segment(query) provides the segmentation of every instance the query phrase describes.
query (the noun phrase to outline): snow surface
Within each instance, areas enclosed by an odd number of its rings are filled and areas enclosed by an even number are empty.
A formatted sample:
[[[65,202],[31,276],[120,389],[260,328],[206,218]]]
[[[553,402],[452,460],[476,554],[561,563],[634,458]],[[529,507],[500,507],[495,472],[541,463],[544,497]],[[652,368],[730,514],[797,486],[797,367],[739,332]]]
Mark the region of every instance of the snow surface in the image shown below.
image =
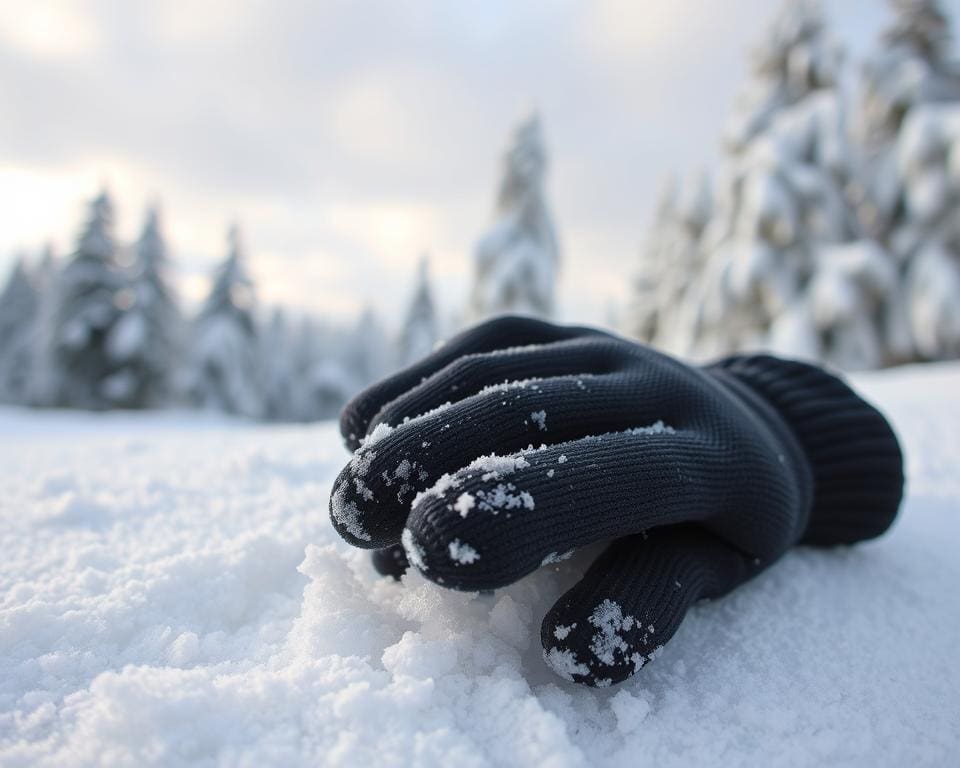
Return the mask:
[[[659,655],[627,683],[595,691],[564,682],[541,658],[540,618],[585,562],[577,555],[489,596],[445,591],[412,573],[402,587],[375,575],[365,553],[342,544],[326,518],[327,494],[346,457],[333,424],[279,428],[177,414],[117,415],[0,410],[0,765],[552,765],[945,765],[955,763],[959,748],[960,676],[955,654],[960,635],[960,410],[960,366],[935,366],[859,376],[856,383],[888,411],[903,438],[909,463],[910,495],[895,530],[875,543],[830,551],[801,549],[724,600],[698,605]],[[596,620],[614,643],[625,618],[612,608]],[[550,665],[569,674],[574,659],[553,658]]]

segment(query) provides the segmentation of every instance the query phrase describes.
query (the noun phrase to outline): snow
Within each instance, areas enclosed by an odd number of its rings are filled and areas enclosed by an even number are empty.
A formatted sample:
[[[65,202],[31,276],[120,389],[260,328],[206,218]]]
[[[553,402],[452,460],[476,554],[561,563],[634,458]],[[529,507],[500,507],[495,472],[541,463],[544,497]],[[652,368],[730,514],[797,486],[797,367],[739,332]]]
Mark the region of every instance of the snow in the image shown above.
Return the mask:
[[[450,559],[460,565],[470,565],[480,559],[479,553],[470,545],[462,542],[458,539],[455,539],[449,543],[448,548]]]
[[[467,492],[465,492],[459,495],[454,505],[454,509],[459,513],[461,517],[466,518],[470,511],[475,507],[476,503],[475,496]]]
[[[535,501],[532,495],[526,491],[519,491],[514,483],[500,483],[490,491],[478,490],[476,496],[481,499],[478,505],[479,510],[491,512],[495,515],[502,509],[511,510],[522,507],[529,510],[535,509]]]
[[[798,549],[731,596],[694,607],[673,639],[631,681],[605,689],[587,689],[563,681],[584,662],[554,650],[541,657],[540,618],[587,563],[578,553],[490,596],[444,590],[411,572],[400,586],[374,574],[365,552],[344,545],[326,519],[326,496],[347,457],[334,425],[272,426],[175,412],[133,415],[0,410],[0,547],[0,764],[7,765],[594,765],[949,765],[959,750],[960,675],[954,657],[960,630],[960,518],[960,415],[955,406],[960,366],[938,365],[858,375],[856,385],[889,413],[905,445],[910,489],[902,516],[888,536],[860,546],[834,550]],[[627,616],[596,615],[597,633],[614,641]]]

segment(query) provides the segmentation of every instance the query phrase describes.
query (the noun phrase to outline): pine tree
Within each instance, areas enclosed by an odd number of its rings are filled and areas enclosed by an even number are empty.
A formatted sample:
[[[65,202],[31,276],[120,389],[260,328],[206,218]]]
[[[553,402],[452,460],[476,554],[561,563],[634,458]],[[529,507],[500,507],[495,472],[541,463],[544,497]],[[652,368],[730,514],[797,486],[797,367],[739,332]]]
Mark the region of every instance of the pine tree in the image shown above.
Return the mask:
[[[676,222],[676,186],[672,178],[662,185],[652,221],[640,253],[640,262],[632,283],[632,292],[626,318],[626,332],[646,343],[656,343],[663,333],[661,316],[666,305],[660,287],[672,271],[680,275],[682,271],[670,262],[670,245]],[[693,275],[681,275],[688,279]]]
[[[310,380],[311,372],[318,360],[323,358],[323,335],[315,322],[307,317],[297,324],[282,308],[275,308],[259,336],[259,377],[263,390],[263,416],[269,420],[299,422],[316,420],[323,417],[315,408]]]
[[[117,386],[117,401],[127,407],[156,407],[169,401],[179,366],[182,347],[182,321],[175,292],[169,277],[169,260],[156,209],[150,209],[147,213],[142,233],[134,248],[134,260],[118,303],[125,308],[113,327],[107,340],[108,353],[121,370],[113,379]]]
[[[806,0],[792,0],[785,5],[755,57],[751,84],[740,102],[729,132],[729,163],[715,217],[704,231],[702,246],[706,254],[702,306],[695,323],[696,350],[703,356],[763,346],[788,355],[817,358],[848,367],[871,367],[884,362],[882,336],[884,311],[895,283],[877,276],[890,275],[890,255],[866,242],[847,193],[856,170],[851,160],[842,91],[842,52],[830,37],[817,4]],[[829,304],[842,298],[842,306]]]
[[[329,344],[327,357],[339,360],[350,381],[348,395],[353,393],[374,382],[396,369],[396,354],[392,350],[384,326],[374,309],[368,306],[361,313],[353,327],[345,332],[339,333],[340,345]]]
[[[202,407],[250,417],[259,417],[264,413],[259,379],[257,329],[255,314],[256,300],[254,286],[246,271],[245,260],[238,229],[233,226],[228,235],[228,256],[216,272],[210,293],[194,323],[192,358],[188,389],[193,400]]]
[[[38,298],[29,365],[28,397],[25,402],[33,406],[49,406],[54,403],[56,390],[55,368],[53,362],[54,341],[56,330],[57,300],[58,279],[60,267],[52,246],[47,244],[32,274],[32,279]]]
[[[470,314],[474,320],[502,313],[520,313],[548,317],[553,314],[555,285],[559,263],[558,245],[553,225],[544,196],[543,184],[547,166],[547,159],[538,118],[533,116],[521,124],[516,130],[504,159],[504,166],[495,208],[494,223],[477,244]]]
[[[805,101],[812,93],[832,91],[837,85],[843,57],[841,49],[827,33],[824,20],[817,0],[787,0],[782,6],[766,36],[752,52],[751,77],[740,97],[727,127],[726,140],[731,151],[737,154],[748,149],[752,141],[771,129],[785,109]]]
[[[769,348],[789,356],[813,358],[851,369],[960,354],[960,164],[960,64],[951,58],[949,22],[936,0],[892,0],[897,17],[866,66],[853,137],[847,127],[841,52],[831,40],[815,1],[789,0],[754,55],[750,81],[728,126],[726,161],[707,206],[686,206],[673,195],[659,206],[635,287],[632,332],[672,351],[706,357],[753,348]],[[709,209],[708,220],[689,211]]]
[[[102,409],[112,406],[111,376],[118,370],[107,351],[107,339],[121,311],[116,302],[122,284],[116,261],[117,249],[113,234],[113,205],[107,193],[103,192],[92,202],[88,221],[81,235],[74,256],[58,275],[50,350],[52,403],[60,406]]]
[[[893,0],[894,20],[866,62],[862,75],[857,127],[861,183],[853,188],[863,229],[896,258],[898,288],[886,305],[885,319],[887,358],[893,362],[919,357],[927,359],[960,355],[960,312],[955,291],[960,284],[960,239],[954,222],[958,208],[957,171],[951,172],[948,157],[960,147],[960,66],[952,58],[950,21],[936,0]]]
[[[704,266],[704,255],[701,244],[705,229],[710,220],[714,204],[708,178],[704,173],[685,182],[673,199],[668,215],[662,223],[658,238],[660,267],[657,283],[657,293],[659,304],[656,334],[653,340],[656,345],[676,354],[687,354],[690,350],[690,339],[698,320],[697,311],[701,304],[696,277],[702,273]]]
[[[22,256],[14,264],[5,287],[0,296],[0,402],[23,404],[30,402],[30,388],[33,348],[36,336],[36,325],[40,302],[40,297]]]
[[[399,339],[399,362],[401,367],[409,365],[430,353],[439,339],[439,332],[436,311],[429,282],[429,259],[423,256],[418,267],[416,287],[408,308]]]

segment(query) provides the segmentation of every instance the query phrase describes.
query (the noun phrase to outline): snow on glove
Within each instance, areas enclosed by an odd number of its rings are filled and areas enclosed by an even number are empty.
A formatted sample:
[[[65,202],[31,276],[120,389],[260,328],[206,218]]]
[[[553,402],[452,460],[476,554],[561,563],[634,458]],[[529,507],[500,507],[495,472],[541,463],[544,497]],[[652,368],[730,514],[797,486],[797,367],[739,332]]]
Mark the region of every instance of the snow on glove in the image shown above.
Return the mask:
[[[375,549],[374,562],[380,572],[398,575],[411,563],[436,584],[466,591],[500,588],[595,541],[614,539],[577,585],[560,598],[543,620],[541,636],[546,662],[564,678],[599,687],[631,676],[674,634],[690,604],[702,598],[722,596],[775,561],[794,544],[846,544],[877,536],[893,523],[903,492],[902,457],[896,438],[884,417],[837,378],[816,367],[763,355],[731,357],[704,367],[692,367],[641,345],[595,330],[558,326],[530,319],[504,317],[473,327],[418,363],[359,394],[344,410],[340,428],[354,456],[334,485],[329,511],[336,530],[352,545]]]

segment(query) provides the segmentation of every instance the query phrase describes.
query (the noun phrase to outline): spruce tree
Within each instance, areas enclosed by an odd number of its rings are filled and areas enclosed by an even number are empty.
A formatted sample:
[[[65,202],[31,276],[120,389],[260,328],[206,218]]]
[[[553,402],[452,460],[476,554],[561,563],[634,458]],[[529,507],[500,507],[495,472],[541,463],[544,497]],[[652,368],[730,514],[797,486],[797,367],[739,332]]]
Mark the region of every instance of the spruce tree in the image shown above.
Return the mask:
[[[30,371],[27,404],[35,406],[49,406],[54,403],[56,392],[56,370],[53,362],[54,342],[56,331],[58,282],[60,267],[52,246],[47,244],[33,272],[33,283],[37,292],[38,300],[29,366]]]
[[[121,368],[113,380],[118,383],[117,402],[127,407],[156,407],[169,402],[173,393],[173,385],[181,363],[182,339],[182,321],[174,288],[169,276],[170,267],[166,244],[161,229],[157,209],[149,209],[142,232],[134,247],[134,258],[123,289],[123,311],[112,329],[107,342],[107,348],[112,360]]]
[[[88,220],[81,234],[73,256],[60,273],[57,280],[50,355],[52,403],[59,406],[102,409],[112,406],[109,378],[119,370],[107,350],[107,340],[119,316],[118,293],[122,286],[122,279],[116,262],[117,250],[113,232],[114,220],[113,205],[107,193],[103,192],[91,204]]]
[[[737,107],[728,134],[728,166],[714,218],[704,232],[705,271],[700,294],[702,306],[694,322],[695,349],[703,356],[753,348],[770,348],[787,355],[818,358],[846,367],[870,367],[883,363],[883,314],[894,284],[876,276],[889,274],[889,254],[865,241],[848,191],[856,172],[847,133],[845,106],[841,89],[843,54],[830,36],[818,4],[807,0],[788,0],[755,55],[750,84]]]
[[[33,348],[35,344],[40,297],[22,256],[13,265],[5,287],[0,295],[0,402],[23,404],[29,403]]]
[[[857,131],[861,179],[853,189],[864,230],[896,258],[898,289],[888,303],[885,316],[887,356],[890,362],[958,356],[960,352],[960,310],[956,299],[960,278],[960,236],[955,225],[960,175],[948,159],[960,150],[960,67],[952,56],[950,20],[936,0],[891,0],[895,17],[866,61],[861,78]]]
[[[401,367],[409,365],[430,353],[439,339],[439,331],[436,311],[429,281],[429,262],[427,257],[422,257],[418,268],[415,289],[404,320],[399,341],[399,363]]]
[[[640,262],[632,282],[632,291],[626,317],[627,333],[646,343],[657,343],[663,334],[662,317],[665,307],[661,285],[673,271],[689,280],[693,275],[682,275],[681,270],[671,263],[670,245],[676,224],[676,186],[672,178],[662,185],[652,219],[640,253]]]
[[[554,313],[554,296],[559,260],[557,239],[543,190],[547,159],[539,119],[533,116],[521,124],[515,131],[503,162],[503,171],[496,202],[493,223],[479,241],[476,249],[470,314],[474,320],[502,313],[518,313],[549,317]]]
[[[194,324],[191,369],[189,375],[189,392],[193,400],[202,407],[250,417],[260,417],[263,413],[261,385],[259,377],[255,289],[246,271],[245,258],[238,229],[232,226],[228,235],[228,255],[215,273],[211,290]]]

